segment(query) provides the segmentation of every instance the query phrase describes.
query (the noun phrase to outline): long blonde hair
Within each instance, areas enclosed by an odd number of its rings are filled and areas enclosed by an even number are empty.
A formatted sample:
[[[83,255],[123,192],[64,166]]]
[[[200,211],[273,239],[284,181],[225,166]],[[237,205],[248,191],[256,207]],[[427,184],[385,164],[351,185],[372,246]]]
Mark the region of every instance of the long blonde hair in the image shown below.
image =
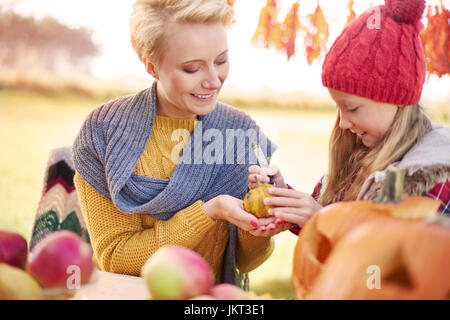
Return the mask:
[[[424,136],[431,126],[431,122],[425,113],[421,105],[418,104],[413,106],[399,107],[393,121],[391,127],[382,141],[372,148],[368,148],[363,145],[350,130],[343,130],[339,126],[340,119],[339,112],[331,136],[329,146],[329,160],[327,181],[323,187],[320,195],[318,201],[322,206],[341,201],[351,201],[356,199],[363,184],[370,174],[376,171],[383,170],[390,164],[401,159],[409,149],[419,141]]]

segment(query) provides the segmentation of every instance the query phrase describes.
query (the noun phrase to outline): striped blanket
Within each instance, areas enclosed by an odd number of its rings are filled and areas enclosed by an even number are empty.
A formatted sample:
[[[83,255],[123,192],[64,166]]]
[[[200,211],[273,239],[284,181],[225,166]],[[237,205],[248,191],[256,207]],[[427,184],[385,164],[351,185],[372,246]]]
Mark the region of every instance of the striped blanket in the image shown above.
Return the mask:
[[[45,238],[49,234],[58,230],[69,230],[75,232],[86,241],[90,243],[89,237],[81,211],[76,191],[74,186],[73,179],[75,173],[73,164],[71,146],[67,146],[51,150],[44,174],[44,182],[41,196],[37,210],[30,240],[30,251],[34,248],[38,242]]]

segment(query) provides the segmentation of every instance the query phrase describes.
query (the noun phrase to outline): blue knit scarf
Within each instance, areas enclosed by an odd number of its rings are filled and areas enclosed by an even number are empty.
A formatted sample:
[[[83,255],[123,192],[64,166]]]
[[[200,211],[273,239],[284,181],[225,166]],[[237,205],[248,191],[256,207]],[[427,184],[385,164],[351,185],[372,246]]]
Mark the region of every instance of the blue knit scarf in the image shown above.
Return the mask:
[[[260,130],[254,121],[244,113],[218,102],[213,112],[207,115],[199,117],[199,121],[174,171],[169,180],[165,180],[133,174],[137,163],[146,146],[151,133],[157,109],[156,82],[151,87],[135,95],[123,97],[104,104],[89,114],[75,140],[73,147],[73,156],[75,168],[86,182],[100,194],[111,201],[121,212],[145,214],[164,220],[170,219],[175,213],[191,205],[198,200],[207,201],[221,194],[227,194],[242,199],[247,191],[249,165],[257,163],[251,147],[252,141],[260,144],[265,154],[269,159],[276,147]],[[230,224],[230,236],[224,258],[223,282],[234,282],[235,251],[237,228]]]

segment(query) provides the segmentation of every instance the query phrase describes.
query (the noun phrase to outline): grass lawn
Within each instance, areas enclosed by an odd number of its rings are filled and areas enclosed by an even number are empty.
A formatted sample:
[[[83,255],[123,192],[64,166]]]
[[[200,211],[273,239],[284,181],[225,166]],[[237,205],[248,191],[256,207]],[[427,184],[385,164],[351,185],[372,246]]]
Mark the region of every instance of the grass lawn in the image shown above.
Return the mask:
[[[63,145],[71,145],[86,115],[104,101],[77,97],[46,97],[31,93],[19,93],[0,91],[0,145],[2,150],[0,160],[0,226],[16,230],[29,240],[37,207],[42,191],[44,170],[50,150]],[[312,191],[315,184],[327,168],[327,147],[329,134],[334,123],[335,112],[329,112],[262,110],[251,108],[246,111],[252,115],[263,129],[280,147],[271,161],[281,168],[287,182],[296,189],[308,192]],[[294,297],[291,286],[292,256],[297,237],[289,232],[275,236],[276,248],[274,254],[261,266],[250,274],[251,289],[259,294],[270,293],[275,297],[290,299]]]

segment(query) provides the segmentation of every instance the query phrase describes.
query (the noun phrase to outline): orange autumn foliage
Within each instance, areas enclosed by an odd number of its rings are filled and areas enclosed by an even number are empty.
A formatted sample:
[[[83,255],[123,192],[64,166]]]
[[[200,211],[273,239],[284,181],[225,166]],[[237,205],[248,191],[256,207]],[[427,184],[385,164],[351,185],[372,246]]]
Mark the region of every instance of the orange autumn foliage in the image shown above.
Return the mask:
[[[347,18],[346,25],[347,25],[356,18],[356,14],[353,9],[354,1],[355,0],[350,0],[348,4],[349,16]]]
[[[297,52],[296,41],[300,30],[305,31],[304,43],[305,47],[305,54],[308,64],[312,64],[313,61],[323,56],[325,52],[329,34],[328,29],[328,25],[321,7],[317,5],[315,12],[305,17],[305,25],[301,25],[298,10],[301,2],[295,1],[286,16],[283,23],[278,23],[278,16],[281,0],[267,0],[266,5],[261,9],[257,28],[252,38],[252,43],[258,46],[266,48],[273,48],[278,51],[284,52],[289,60]],[[427,17],[427,29],[421,33],[421,37],[427,62],[427,69],[430,74],[435,74],[440,77],[446,74],[450,74],[450,11],[445,8],[443,2],[438,6],[429,6]],[[349,24],[356,18],[356,14],[353,9],[354,4],[354,0],[348,0],[347,6],[349,13],[347,17],[345,25]],[[229,3],[234,4],[235,0],[228,0]]]
[[[435,74],[440,77],[446,74],[450,74],[450,11],[446,9],[441,2],[441,6],[429,6],[427,16],[427,28],[421,34],[421,39],[424,49],[427,65],[427,71],[431,74]]]
[[[286,54],[287,54],[288,60],[295,54],[296,49],[295,45],[298,31],[301,27],[298,14],[299,4],[297,1],[292,6],[287,15],[284,21],[280,26],[281,30],[281,49],[285,50]]]
[[[304,27],[300,24],[300,20],[298,12],[300,4],[298,1],[294,2],[282,23],[278,23],[278,14],[279,8],[276,0],[268,0],[265,7],[261,10],[257,28],[252,38],[252,43],[259,45],[265,48],[274,48],[278,51],[286,53],[288,60],[296,53],[296,40],[298,36],[298,31],[301,29],[306,31],[305,43],[306,45],[306,54],[309,65],[326,50],[326,46],[329,34],[328,27],[323,11],[319,5],[314,12],[306,17],[308,27]]]
[[[265,48],[269,48],[271,44],[277,45],[280,41],[279,25],[277,21],[278,11],[277,4],[277,0],[267,0],[266,6],[262,8],[260,13],[258,25],[256,30],[252,38],[252,43],[261,45]]]
[[[329,35],[328,26],[322,8],[318,5],[314,13],[307,16],[309,23],[305,40],[306,50],[306,55],[308,64],[311,65],[313,61],[321,55],[321,53],[325,52]]]

